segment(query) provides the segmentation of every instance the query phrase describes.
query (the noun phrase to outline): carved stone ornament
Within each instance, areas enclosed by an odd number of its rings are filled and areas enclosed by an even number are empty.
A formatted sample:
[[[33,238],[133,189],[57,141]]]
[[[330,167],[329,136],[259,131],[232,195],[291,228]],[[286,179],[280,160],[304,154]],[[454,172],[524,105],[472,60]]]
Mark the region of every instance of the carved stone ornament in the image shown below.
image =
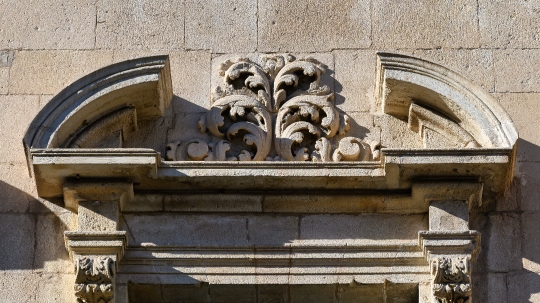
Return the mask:
[[[432,259],[433,293],[437,303],[470,303],[472,291],[471,282],[470,257],[466,256],[457,256],[453,257],[448,256],[444,257],[440,257]]]
[[[78,303],[112,303],[113,301],[114,292],[113,287],[115,271],[115,262],[111,257],[105,256],[86,256],[76,258],[75,263],[76,277],[74,289],[77,300]]]
[[[326,70],[323,64],[312,58],[297,59],[288,55],[264,55],[260,64],[246,58],[240,58],[234,61],[228,60],[221,64],[218,74],[224,82],[215,89],[212,108],[198,122],[200,132],[209,134],[211,139],[207,141],[199,138],[168,144],[167,160],[179,161],[311,161],[315,162],[364,161],[379,160],[379,143],[368,141],[353,137],[342,137],[338,142],[337,135],[344,135],[349,129],[349,117],[338,112],[333,103],[334,95],[326,85],[320,86],[320,77]]]

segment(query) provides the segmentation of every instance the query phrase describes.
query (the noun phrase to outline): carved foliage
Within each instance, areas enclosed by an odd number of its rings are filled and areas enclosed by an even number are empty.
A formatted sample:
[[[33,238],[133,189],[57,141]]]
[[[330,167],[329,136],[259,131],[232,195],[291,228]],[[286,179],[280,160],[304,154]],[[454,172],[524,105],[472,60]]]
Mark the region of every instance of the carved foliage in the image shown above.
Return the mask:
[[[78,303],[106,303],[113,302],[113,280],[115,272],[115,262],[111,257],[101,256],[93,256],[91,257],[85,256],[83,257],[78,257],[75,261],[76,279],[74,288]]]
[[[440,257],[432,260],[433,290],[433,294],[438,303],[471,303],[471,298],[472,290],[471,286],[470,257],[466,256],[456,256],[454,257]]]
[[[334,143],[337,134],[343,135],[349,128],[347,115],[340,115],[333,104],[333,95],[328,87],[320,85],[320,79],[325,70],[324,65],[312,58],[296,59],[290,55],[265,55],[259,63],[246,58],[241,58],[233,62],[229,60],[220,65],[219,73],[224,83],[215,89],[212,109],[199,120],[199,129],[201,133],[209,134],[212,139],[207,142],[201,139],[193,139],[169,144],[167,156],[168,160],[187,161],[265,161],[363,161],[378,160],[378,143],[365,143],[359,138],[348,137]]]

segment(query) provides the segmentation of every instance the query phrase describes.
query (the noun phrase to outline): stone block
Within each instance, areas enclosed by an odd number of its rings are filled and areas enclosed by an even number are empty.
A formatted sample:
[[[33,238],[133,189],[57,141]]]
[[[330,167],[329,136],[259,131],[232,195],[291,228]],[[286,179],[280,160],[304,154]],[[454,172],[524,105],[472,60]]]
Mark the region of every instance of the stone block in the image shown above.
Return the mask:
[[[322,303],[334,303],[336,299],[335,297],[336,291],[336,285],[290,285],[290,303],[309,303],[313,302]],[[347,300],[342,302],[348,302]]]
[[[504,93],[495,95],[501,105],[511,117],[511,118],[518,130],[520,139],[518,141],[518,161],[540,161],[540,136],[536,123],[531,123],[531,121],[536,121],[540,120],[540,93]]]
[[[506,286],[508,291],[507,298],[506,302],[540,302],[540,276],[538,273],[520,272],[521,273],[508,274],[506,278],[507,282]]]
[[[149,1],[123,1],[106,0],[97,2],[96,48],[107,49],[181,49],[184,47],[184,3],[179,1],[171,0]]]
[[[427,230],[428,224],[427,216],[421,215],[393,215],[373,214],[351,215],[306,215],[301,220],[301,239],[362,239],[369,243],[372,241],[397,240],[402,240],[417,239],[419,230]]]
[[[435,201],[430,204],[429,211],[429,231],[464,231],[469,230],[469,219],[468,206],[466,202],[458,201]]]
[[[299,235],[298,216],[255,216],[248,219],[248,232],[249,242],[253,245],[276,245],[281,246],[294,240],[298,239]]]
[[[36,233],[36,242],[35,246],[36,251],[34,259],[34,265],[36,269],[46,272],[63,273],[73,274],[73,263],[69,257],[68,253],[65,247],[64,236],[64,230],[77,230],[77,216],[73,213],[64,213],[60,214],[41,214],[37,216]]]
[[[198,122],[204,114],[202,113],[179,113],[175,114],[173,128],[167,132],[167,142],[169,143],[177,141],[181,142],[188,139],[203,139],[208,138],[208,134],[203,134],[199,132]],[[208,142],[210,141],[204,140]]]
[[[35,295],[38,290],[39,282],[41,275],[34,273],[29,270],[6,270],[0,266],[1,271],[0,272],[0,298],[5,302],[29,303],[36,302]],[[47,302],[46,300],[41,302]]]
[[[322,194],[302,195],[265,195],[263,203],[264,212],[279,213],[355,213],[379,211],[383,210],[384,198],[380,196],[370,195],[334,195]]]
[[[133,200],[125,204],[121,210],[127,212],[140,212],[155,211],[159,211],[163,210],[163,194],[136,194],[133,199]]]
[[[495,82],[495,88],[497,92],[540,92],[540,70],[539,66],[540,60],[540,49],[502,49],[498,50],[494,50]]]
[[[507,298],[507,294],[506,281],[505,274],[501,273],[481,273],[475,274],[474,271],[472,275],[473,291],[473,301],[478,302],[503,303],[508,302]]]
[[[8,94],[9,76],[9,68],[5,67],[1,67],[3,68],[0,68],[0,94]]]
[[[235,1],[229,0],[225,1],[213,2],[198,0],[189,0],[185,2],[186,11],[185,22],[185,44],[187,49],[204,49],[211,50],[216,53],[237,52],[252,52],[256,50],[257,46],[257,0]]]
[[[171,75],[174,97],[170,104],[175,113],[198,113],[203,112],[210,107],[210,77],[211,71],[210,67],[211,61],[211,51],[173,51],[143,50],[132,50],[130,51],[123,50],[114,52],[113,61],[118,62],[141,57],[168,54],[170,59]]]
[[[27,166],[23,164],[0,164],[0,212],[23,212],[27,211],[29,207],[29,202],[34,199],[30,195],[35,193],[35,184],[31,178],[30,178]]]
[[[256,294],[256,289],[255,285],[210,285],[210,295],[212,299],[211,302],[214,303],[230,303],[234,302],[243,303],[251,303],[256,302],[257,295]]]
[[[76,299],[74,289],[74,276],[72,273],[68,274],[46,274],[41,275],[38,280],[38,286],[37,291],[35,295],[35,302],[74,302]]]
[[[536,48],[540,47],[540,25],[538,21],[540,10],[540,4],[536,1],[479,0],[478,12],[482,46],[498,48]]]
[[[424,50],[420,49],[412,51],[412,55],[444,66],[456,72],[472,82],[480,86],[485,90],[489,92],[494,92],[494,73],[493,54],[492,50],[486,49],[436,49]]]
[[[348,113],[358,111],[365,112],[369,112],[371,108],[375,103],[375,83],[376,61],[376,51],[343,51],[339,50],[333,52],[335,57],[335,90],[336,96],[335,103],[337,108]]]
[[[517,165],[516,174],[519,179],[521,187],[519,191],[521,202],[521,209],[525,211],[535,211],[540,210],[540,176],[538,172],[540,169],[540,163],[532,162],[518,162]]]
[[[374,116],[374,125],[381,129],[381,147],[386,148],[423,148],[422,137],[408,128],[407,122],[388,115],[382,115],[380,116]]]
[[[501,272],[517,270],[521,269],[521,252],[522,248],[520,219],[519,215],[508,213],[503,213],[499,215],[491,215],[489,218],[489,235],[481,240],[486,241],[487,247],[483,254],[486,259],[486,263],[489,271],[494,271]]]
[[[479,37],[477,11],[477,0],[461,0],[449,2],[431,1],[425,0],[421,1],[409,0],[403,1],[377,0],[372,2],[373,10],[372,21],[373,29],[372,33],[373,45],[378,48],[436,48],[440,47],[457,48],[461,47],[472,48],[479,46]]]
[[[9,89],[11,94],[55,94],[79,78],[96,70],[112,63],[112,51],[77,51],[57,50],[55,51],[20,51],[16,53],[10,72],[10,78]]]
[[[2,3],[2,8],[0,12],[0,27],[2,31],[0,38],[0,48],[19,49],[90,49],[94,47],[96,18],[95,17],[95,0],[84,0],[73,2],[68,2],[60,0],[45,1],[33,0],[23,1],[9,0]]]
[[[0,67],[9,67],[12,65],[14,54],[14,52],[9,50],[1,50],[0,53]]]
[[[287,51],[300,52],[327,51],[340,48],[366,48],[370,46],[371,19],[370,14],[370,1],[366,0],[354,1],[349,0],[327,1],[312,3],[297,1],[276,0],[259,2],[258,14],[259,18],[258,45],[258,50],[264,52],[283,52]]]
[[[34,245],[35,237],[34,231],[36,224],[32,215],[24,214],[18,214],[0,213],[0,243],[2,243],[2,248],[0,251],[0,270],[24,270],[33,268]]]
[[[188,302],[199,303],[210,302],[210,294],[209,285],[205,283],[199,283],[201,284],[189,285],[165,285],[157,286],[157,288],[161,288],[163,301],[166,302]],[[137,300],[133,300],[133,302],[139,302],[137,298]],[[153,301],[149,300],[148,302],[155,302],[155,300]],[[155,284],[153,288],[156,288]]]
[[[9,163],[26,164],[26,158],[22,142],[22,139],[30,123],[39,110],[39,97],[28,95],[0,95],[0,137],[3,147],[1,152],[2,156],[0,162]]]
[[[169,211],[196,212],[262,212],[262,196],[258,195],[242,194],[194,194],[192,195],[165,195],[164,200],[164,210]]]
[[[119,204],[117,201],[80,201],[78,209],[78,231],[116,231],[118,226]]]
[[[384,299],[384,289],[383,284],[365,284],[363,285],[359,285],[343,286],[339,285],[337,294],[338,298],[337,302],[386,302]]]
[[[127,226],[121,226],[121,230],[127,230],[130,235],[130,245],[161,245],[165,246],[178,245],[197,245],[206,246],[229,245],[244,245],[248,244],[247,235],[247,217],[232,215],[227,216],[215,215],[192,215],[176,214],[154,215],[130,215],[124,214],[124,224]]]
[[[257,299],[258,299],[257,303],[274,303],[289,302],[289,285],[257,285]]]
[[[538,223],[540,219],[540,213],[534,212],[526,212],[521,215],[522,223],[522,242],[523,248],[522,257],[523,267],[527,270],[537,273],[540,273],[540,244],[538,240],[540,236],[540,224]]]

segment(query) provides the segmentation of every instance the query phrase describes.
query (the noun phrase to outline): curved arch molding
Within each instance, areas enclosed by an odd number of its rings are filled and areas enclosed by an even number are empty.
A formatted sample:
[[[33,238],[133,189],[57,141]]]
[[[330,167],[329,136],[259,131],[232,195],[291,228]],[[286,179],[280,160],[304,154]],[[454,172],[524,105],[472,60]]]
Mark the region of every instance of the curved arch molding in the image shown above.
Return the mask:
[[[418,111],[418,103],[445,116],[461,127],[471,135],[482,148],[511,148],[515,145],[518,135],[516,128],[508,115],[492,97],[482,89],[460,75],[440,65],[417,58],[401,55],[386,53],[379,53],[377,61],[377,76],[376,91],[378,95],[378,104],[384,113],[404,119],[411,119],[410,115]],[[447,131],[451,131],[451,127],[446,127]]]
[[[85,147],[85,142],[94,141],[101,136],[105,138],[118,131],[124,136],[136,128],[137,121],[161,116],[172,98],[172,87],[168,56],[154,56],[125,61],[102,68],[78,80],[64,89],[51,100],[38,114],[31,123],[24,137],[24,143],[27,148],[41,149],[46,148]]]

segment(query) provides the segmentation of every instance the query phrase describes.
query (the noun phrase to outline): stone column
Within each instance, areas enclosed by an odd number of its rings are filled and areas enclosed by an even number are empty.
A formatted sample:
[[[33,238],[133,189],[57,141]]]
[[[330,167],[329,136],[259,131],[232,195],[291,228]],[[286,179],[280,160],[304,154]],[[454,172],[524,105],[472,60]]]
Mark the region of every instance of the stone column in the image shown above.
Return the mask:
[[[75,283],[74,288],[77,303],[115,303],[115,284],[116,268],[123,255],[127,243],[126,232],[118,230],[119,213],[120,205],[127,202],[133,198],[133,188],[131,183],[117,182],[86,182],[82,183],[69,183],[64,185],[64,198],[66,207],[78,211],[78,231],[65,231],[66,246],[75,265]]]
[[[480,246],[480,233],[469,229],[469,200],[452,200],[452,197],[445,197],[441,194],[437,199],[429,201],[429,231],[419,231],[419,238],[420,244],[431,269],[431,290],[433,303],[472,303],[473,288],[471,278],[471,264]]]

